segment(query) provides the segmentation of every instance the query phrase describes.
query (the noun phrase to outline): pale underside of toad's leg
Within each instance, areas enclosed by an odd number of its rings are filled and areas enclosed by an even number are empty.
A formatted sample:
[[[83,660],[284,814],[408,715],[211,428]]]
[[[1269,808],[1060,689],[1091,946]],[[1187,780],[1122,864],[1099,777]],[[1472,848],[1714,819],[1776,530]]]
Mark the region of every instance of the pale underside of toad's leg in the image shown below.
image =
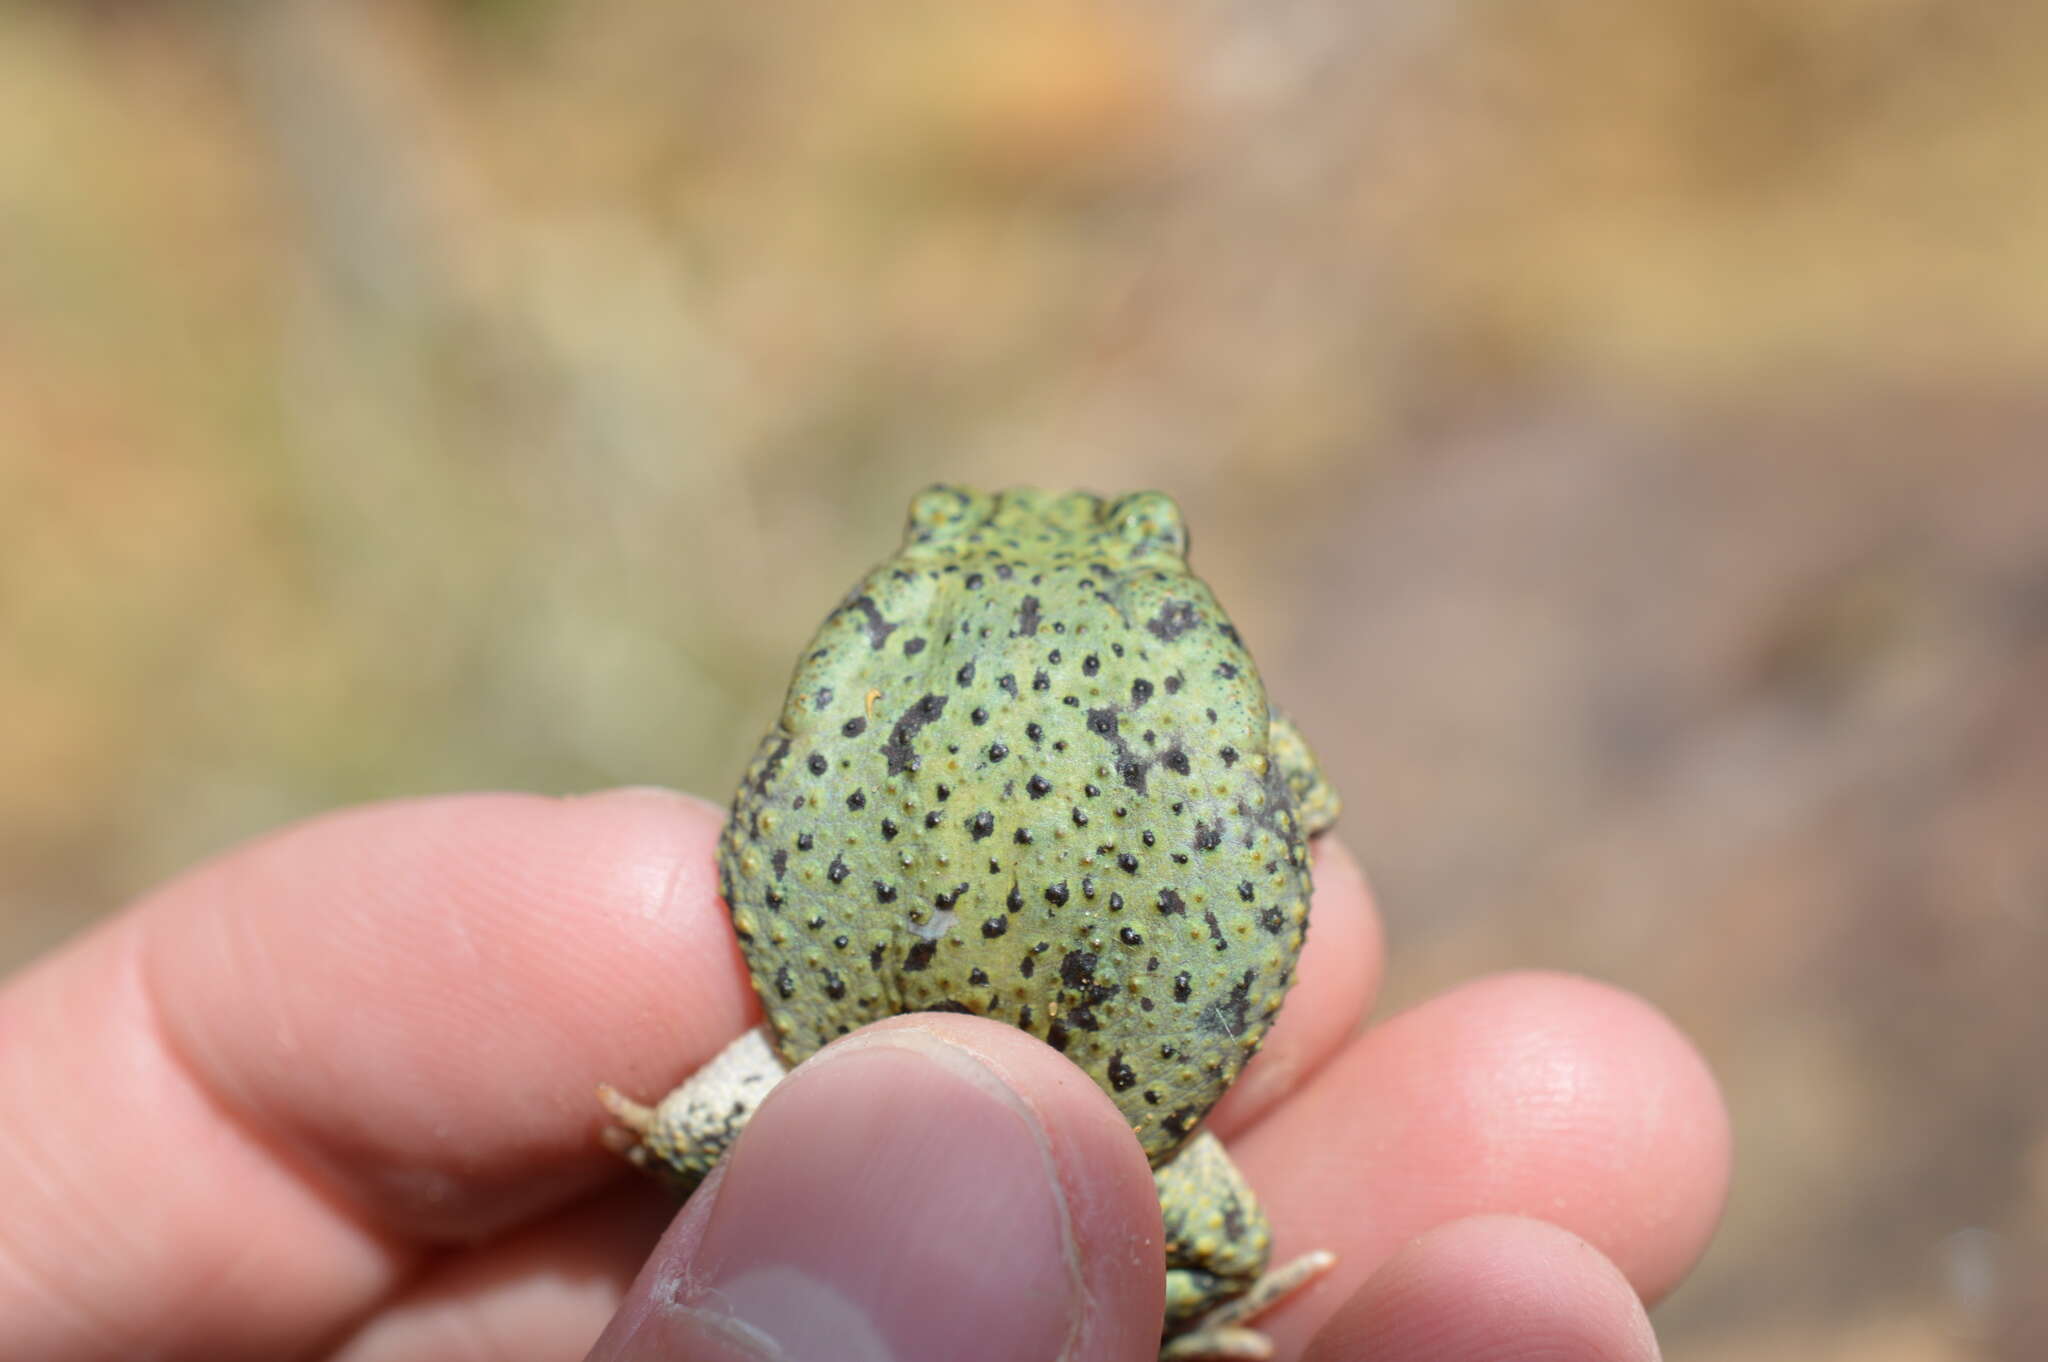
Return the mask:
[[[788,1072],[762,1027],[747,1031],[651,1108],[633,1101],[606,1084],[599,1087],[598,1098],[619,1125],[607,1131],[607,1143],[635,1165],[688,1189],[694,1188],[724,1156],[766,1094]]]
[[[1337,820],[1342,805],[1333,785],[1326,779],[1305,739],[1287,716],[1275,708],[1270,713],[1269,743],[1270,758],[1281,773],[1291,795],[1298,824],[1303,835],[1311,837],[1328,830]]]
[[[1331,1253],[1310,1253],[1274,1271],[1266,1271],[1271,1235],[1263,1212],[1219,1141],[1205,1131],[1189,1143],[1172,1161],[1155,1171],[1166,1241],[1167,1271],[1166,1337],[1161,1350],[1162,1361],[1190,1362],[1194,1359],[1267,1359],[1273,1353],[1271,1342],[1244,1324],[1327,1269],[1335,1260]]]

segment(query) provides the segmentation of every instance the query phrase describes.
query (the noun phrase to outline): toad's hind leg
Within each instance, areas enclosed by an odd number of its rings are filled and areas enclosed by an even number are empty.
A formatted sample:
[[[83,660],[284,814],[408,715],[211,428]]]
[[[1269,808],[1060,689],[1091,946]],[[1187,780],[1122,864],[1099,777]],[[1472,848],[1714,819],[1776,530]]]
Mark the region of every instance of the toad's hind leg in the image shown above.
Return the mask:
[[[1334,787],[1325,777],[1305,740],[1290,719],[1276,708],[1271,711],[1269,725],[1269,755],[1289,790],[1299,828],[1304,836],[1314,836],[1335,825],[1342,806]]]
[[[690,1190],[700,1182],[726,1153],[765,1095],[788,1072],[761,1027],[749,1030],[651,1108],[631,1100],[608,1085],[599,1087],[598,1098],[619,1125],[607,1132],[607,1143],[636,1165]]]
[[[1194,1359],[1263,1359],[1272,1356],[1272,1346],[1265,1336],[1243,1324],[1325,1271],[1335,1260],[1329,1253],[1311,1253],[1273,1272],[1266,1271],[1271,1239],[1267,1221],[1248,1187],[1215,1136],[1203,1132],[1154,1175],[1161,1202],[1167,1257],[1166,1335],[1161,1348],[1161,1362],[1190,1362]]]

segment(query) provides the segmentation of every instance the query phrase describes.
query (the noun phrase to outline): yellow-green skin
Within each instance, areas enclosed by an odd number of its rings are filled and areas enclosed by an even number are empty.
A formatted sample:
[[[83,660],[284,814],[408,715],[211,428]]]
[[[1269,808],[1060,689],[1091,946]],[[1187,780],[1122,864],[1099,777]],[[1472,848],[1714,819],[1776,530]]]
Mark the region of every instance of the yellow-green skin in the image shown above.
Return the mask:
[[[1310,889],[1302,801],[1319,827],[1335,809],[1295,735],[1273,714],[1253,661],[1208,589],[1187,570],[1187,536],[1172,500],[1153,492],[1118,498],[935,488],[914,499],[905,542],[830,614],[799,665],[784,708],[738,790],[720,848],[722,887],[781,1058],[793,1065],[834,1038],[875,1020],[910,1011],[960,1011],[1002,1020],[1047,1040],[1101,1084],[1126,1116],[1156,1168],[1171,1158],[1253,1055],[1280,1004],[1303,944]]]

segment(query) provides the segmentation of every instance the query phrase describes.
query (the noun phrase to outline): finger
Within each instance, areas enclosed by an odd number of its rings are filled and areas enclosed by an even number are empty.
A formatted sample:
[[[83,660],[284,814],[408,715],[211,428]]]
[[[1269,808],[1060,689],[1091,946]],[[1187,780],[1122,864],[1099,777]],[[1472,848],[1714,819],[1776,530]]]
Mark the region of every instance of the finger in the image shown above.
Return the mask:
[[[641,1359],[776,1359],[780,1362],[1033,1362],[1058,1355],[1097,1362],[1150,1362],[1156,1355],[1163,1302],[1163,1240],[1151,1171],[1124,1121],[1104,1092],[1045,1046],[999,1022],[927,1013],[880,1023],[825,1049],[774,1090],[752,1118],[719,1175],[695,1196],[633,1287],[626,1306],[591,1354],[592,1362],[637,1362]]]
[[[619,1307],[627,1288],[676,1212],[676,1203],[636,1179],[579,1202],[470,1251],[452,1255],[429,1266],[328,1355],[328,1362],[557,1362],[580,1355]]]
[[[1461,1362],[1499,1362],[1536,1357],[1570,1358],[1584,1362],[1657,1362],[1658,1348],[1644,1308],[1622,1272],[1581,1238],[1541,1221],[1511,1217],[1477,1217],[1438,1227],[1403,1247],[1350,1298],[1310,1342],[1302,1362],[1430,1362],[1453,1357]]]
[[[412,1237],[473,1238],[564,1200],[608,1175],[590,1095],[592,1075],[699,1063],[746,1023],[752,1004],[710,876],[716,814],[680,797],[635,794],[567,801],[477,796],[359,810],[296,828],[205,866],[14,982],[0,997],[0,1109],[37,1115],[0,1128],[0,1310],[28,1354],[51,1359],[144,1349],[155,1354],[270,1357],[297,1352],[371,1306],[419,1264]]]
[[[484,796],[344,813],[264,841],[176,886],[141,913],[146,969],[170,1047],[229,1110],[291,1158],[315,1168],[376,1221],[408,1236],[471,1239],[523,1219],[611,1169],[593,1146],[592,1074],[631,1082],[655,1056],[694,1068],[742,1028],[753,1011],[711,864],[718,817],[700,802],[656,791],[628,791],[571,802]]]
[[[1668,1292],[1705,1247],[1725,1195],[1729,1148],[1727,1118],[1713,1080],[1694,1050],[1661,1015],[1631,995],[1583,979],[1526,973],[1477,981],[1399,1015],[1354,1042],[1307,1086],[1233,1145],[1233,1154],[1276,1223],[1276,1261],[1316,1248],[1336,1251],[1339,1263],[1324,1282],[1269,1316],[1274,1337],[1298,1347],[1313,1327],[1403,1242],[1435,1226],[1477,1214],[1528,1214],[1552,1221],[1600,1248],[1647,1300]]]
[[[1252,1125],[1332,1058],[1355,1032],[1378,992],[1384,953],[1380,922],[1367,884],[1355,860],[1334,836],[1315,839],[1313,873],[1314,890],[1307,940],[1289,993],[1262,1047],[1207,1119],[1209,1127],[1225,1139]]]

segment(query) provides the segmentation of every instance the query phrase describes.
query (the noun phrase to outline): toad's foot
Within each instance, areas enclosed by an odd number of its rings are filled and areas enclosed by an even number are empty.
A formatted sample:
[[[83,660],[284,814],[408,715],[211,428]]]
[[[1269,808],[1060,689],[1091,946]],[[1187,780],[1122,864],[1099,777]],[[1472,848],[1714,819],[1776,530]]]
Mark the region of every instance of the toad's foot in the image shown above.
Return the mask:
[[[1212,1134],[1201,1132],[1153,1176],[1160,1199],[1167,1258],[1166,1331],[1160,1358],[1181,1362],[1197,1359],[1263,1359],[1273,1355],[1270,1341],[1244,1324],[1330,1267],[1334,1255],[1311,1253],[1276,1271],[1267,1271],[1270,1233],[1266,1217],[1225,1150]]]
[[[597,1098],[616,1123],[604,1133],[605,1144],[637,1166],[689,1190],[702,1180],[730,1147],[761,1100],[786,1071],[763,1031],[757,1027],[738,1038],[715,1058],[652,1108],[634,1100],[608,1085],[600,1085]]]
[[[1161,1347],[1161,1362],[1263,1360],[1273,1356],[1273,1345],[1262,1333],[1241,1326],[1326,1272],[1337,1260],[1328,1250],[1307,1253],[1278,1269],[1264,1274],[1247,1293],[1216,1308],[1186,1332],[1174,1336]]]

